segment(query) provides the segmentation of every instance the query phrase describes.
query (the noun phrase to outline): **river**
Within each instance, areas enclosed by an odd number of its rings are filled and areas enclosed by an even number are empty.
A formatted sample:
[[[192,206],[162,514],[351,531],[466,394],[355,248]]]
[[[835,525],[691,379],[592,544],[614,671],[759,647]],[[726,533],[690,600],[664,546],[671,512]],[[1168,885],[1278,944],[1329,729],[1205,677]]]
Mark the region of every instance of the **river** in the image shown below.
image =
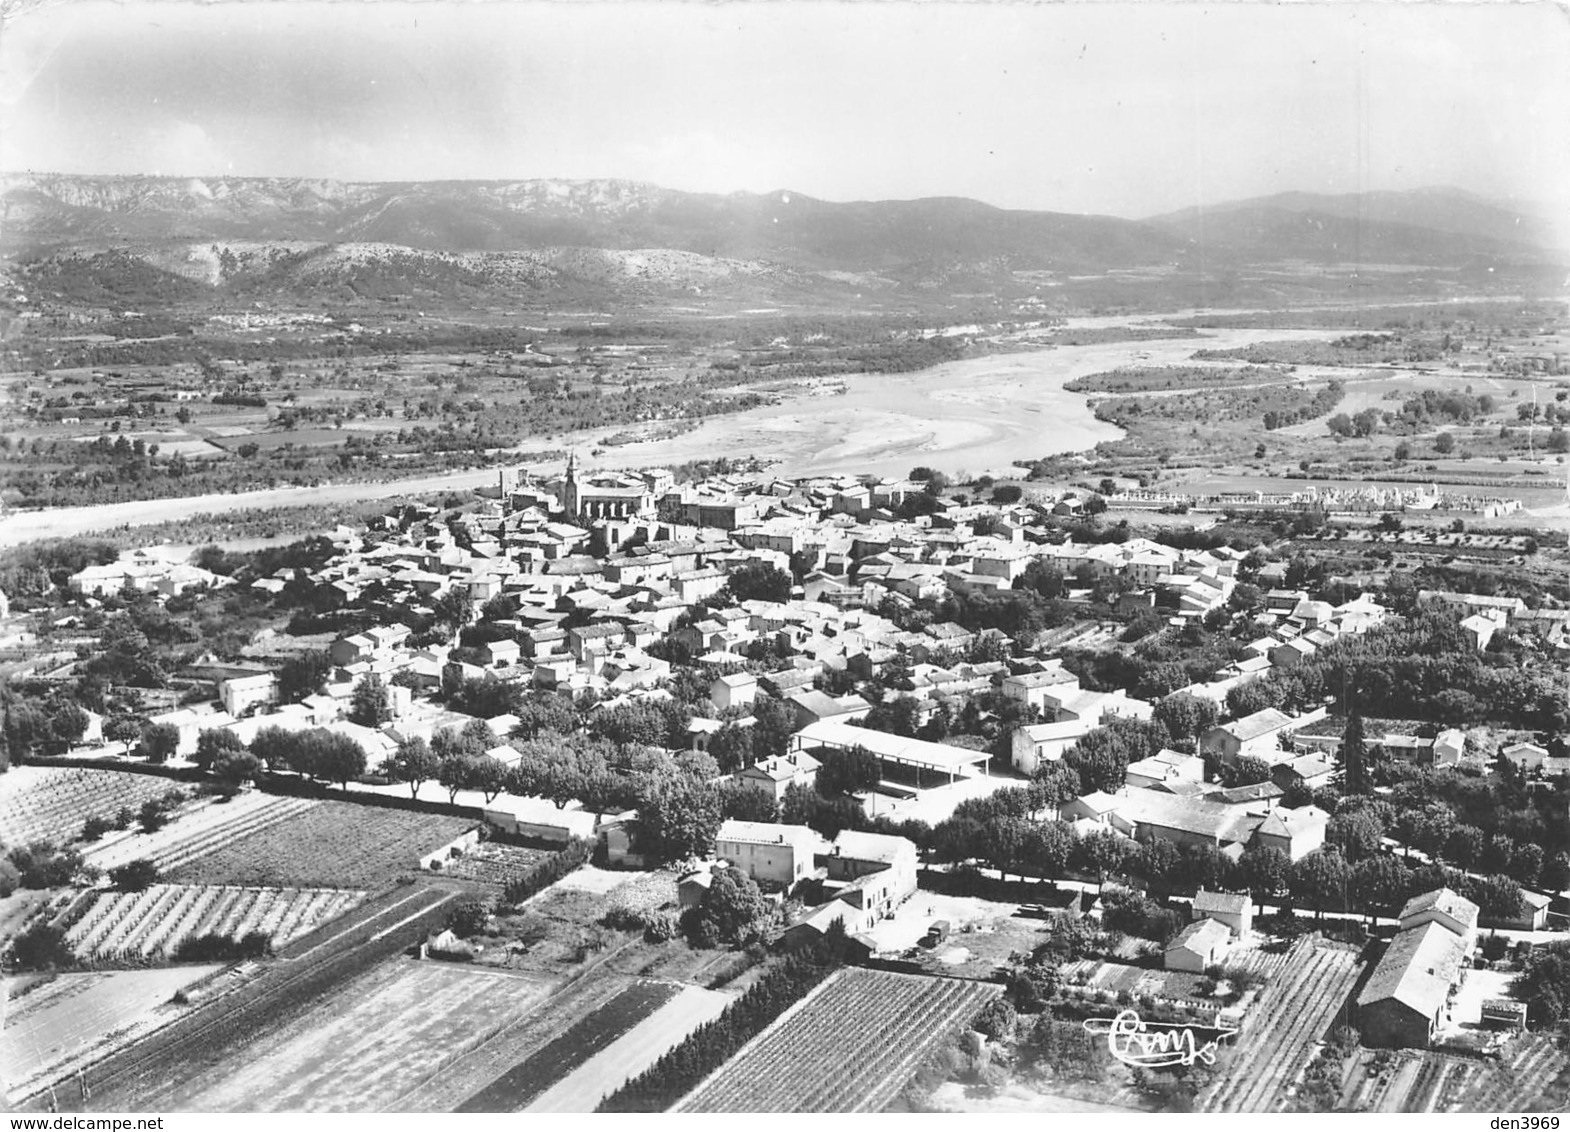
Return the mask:
[[[584,462],[597,469],[669,466],[722,456],[774,458],[778,474],[790,477],[850,473],[901,476],[920,464],[954,475],[1007,474],[1014,461],[1083,450],[1121,435],[1119,428],[1094,419],[1086,397],[1062,389],[1073,378],[1124,366],[1185,364],[1195,350],[1232,348],[1268,340],[1334,338],[1344,333],[1336,330],[1231,329],[1204,332],[1201,337],[1044,348],[962,360],[907,374],[851,375],[841,378],[845,393],[795,397],[774,405],[715,417],[677,437],[606,448]],[[494,468],[427,475],[378,483],[351,483],[12,512],[0,518],[0,546],[212,514],[259,509],[347,503],[488,486],[498,481]],[[575,448],[585,457],[613,427],[525,444],[520,460],[528,464],[528,450]],[[1071,319],[1070,328],[1130,324],[1134,319]]]

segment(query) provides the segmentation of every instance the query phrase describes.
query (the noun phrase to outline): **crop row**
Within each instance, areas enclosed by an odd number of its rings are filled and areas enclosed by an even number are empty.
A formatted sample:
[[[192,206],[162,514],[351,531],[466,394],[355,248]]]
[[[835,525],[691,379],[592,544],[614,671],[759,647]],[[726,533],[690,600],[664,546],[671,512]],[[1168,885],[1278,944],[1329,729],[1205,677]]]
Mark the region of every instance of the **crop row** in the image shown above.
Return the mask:
[[[1233,1045],[1231,1056],[1220,1078],[1201,1101],[1205,1111],[1247,1112],[1276,1110],[1285,1101],[1285,1088],[1306,1065],[1316,1043],[1324,1037],[1347,1000],[1357,977],[1357,952],[1310,936],[1296,943],[1276,981],[1268,986],[1249,1013],[1251,1023]]]
[[[878,1110],[898,1093],[933,1044],[970,1020],[1001,988],[989,983],[898,974],[857,968],[842,970],[787,1012],[682,1102],[683,1111],[716,1112],[801,1111],[846,1112]]]
[[[364,893],[334,889],[282,889],[158,884],[136,893],[103,892],[67,935],[68,944],[81,959],[105,961],[154,958],[172,955],[186,939],[210,935],[238,938],[259,931],[280,947],[360,903]]]
[[[1445,1111],[1464,1112],[1560,1110],[1570,1095],[1570,1055],[1556,1046],[1550,1034],[1524,1033],[1513,1038],[1505,1060],[1501,1064],[1490,1065],[1468,1082],[1471,1086],[1464,1095],[1445,1105]]]

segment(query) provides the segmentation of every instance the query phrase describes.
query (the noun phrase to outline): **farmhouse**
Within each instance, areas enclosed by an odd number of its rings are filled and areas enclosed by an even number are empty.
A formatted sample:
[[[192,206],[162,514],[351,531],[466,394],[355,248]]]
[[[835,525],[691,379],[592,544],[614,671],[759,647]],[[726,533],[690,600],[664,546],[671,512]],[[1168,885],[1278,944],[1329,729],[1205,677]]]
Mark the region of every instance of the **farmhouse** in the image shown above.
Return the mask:
[[[1025,774],[1033,774],[1043,763],[1061,760],[1065,752],[1093,728],[1088,721],[1074,719],[1068,721],[1029,725],[1016,728],[1011,736],[1011,760],[1015,769]]]
[[[1420,926],[1397,933],[1358,998],[1360,1028],[1364,1045],[1421,1048],[1429,1045],[1444,1016],[1453,985],[1459,977],[1465,953],[1463,941],[1439,922],[1425,922]]]
[[[1403,907],[1398,917],[1401,931],[1406,931],[1430,922],[1438,922],[1456,935],[1466,940],[1469,946],[1476,930],[1479,913],[1479,906],[1448,888],[1441,888],[1412,898]]]
[[[1212,892],[1201,888],[1195,896],[1192,907],[1192,917],[1199,923],[1207,920],[1223,924],[1233,938],[1243,937],[1252,929],[1252,903],[1249,895]]]
[[[1294,722],[1292,718],[1275,709],[1266,709],[1229,723],[1214,727],[1205,732],[1201,741],[1202,751],[1230,760],[1246,757],[1257,757],[1273,763],[1272,755],[1280,749],[1282,739],[1290,730]]]
[[[1232,935],[1226,924],[1207,918],[1197,920],[1190,924],[1167,944],[1163,954],[1163,967],[1168,970],[1202,973],[1209,967],[1220,962]]]
[[[1429,1045],[1447,1012],[1449,1000],[1473,945],[1479,907],[1446,887],[1410,899],[1400,912],[1400,927],[1358,998],[1360,1027],[1365,1045],[1421,1048]]]
[[[226,712],[237,719],[259,707],[269,706],[278,702],[277,677],[271,671],[246,675],[230,677],[219,681],[219,697]]]
[[[1273,808],[1256,830],[1253,843],[1260,848],[1274,848],[1284,853],[1291,861],[1295,862],[1324,844],[1330,814],[1312,805],[1294,809]]]
[[[722,824],[716,837],[715,855],[740,869],[762,886],[788,891],[812,872],[815,866],[815,852],[819,842],[818,835],[805,826],[745,821],[730,819]]]
[[[837,885],[841,895],[852,889],[859,890],[858,905],[878,919],[891,914],[895,907],[915,893],[917,885],[917,853],[914,843],[901,837],[845,830],[837,836],[824,860],[827,870],[826,893]]]
[[[764,793],[777,803],[781,801],[791,786],[811,787],[815,781],[820,761],[804,751],[797,751],[789,754],[771,757],[743,769],[732,776],[736,782]]]

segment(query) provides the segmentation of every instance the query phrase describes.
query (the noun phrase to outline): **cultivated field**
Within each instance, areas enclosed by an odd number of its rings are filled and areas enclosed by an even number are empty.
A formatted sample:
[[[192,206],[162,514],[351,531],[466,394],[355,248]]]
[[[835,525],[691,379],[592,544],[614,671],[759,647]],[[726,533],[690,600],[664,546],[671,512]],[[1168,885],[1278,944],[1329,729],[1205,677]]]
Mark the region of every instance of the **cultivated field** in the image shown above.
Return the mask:
[[[212,966],[185,966],[155,970],[65,974],[33,985],[23,997],[10,999],[0,1035],[0,1089],[21,1093],[29,1081],[117,1036],[155,1022],[174,993],[219,969]]]
[[[522,1061],[459,1105],[455,1111],[467,1113],[516,1111],[529,1105],[541,1094],[598,1055],[665,1005],[682,989],[676,984],[642,979],[628,985]]]
[[[289,798],[248,791],[225,801],[210,798],[184,807],[167,825],[149,834],[136,827],[123,833],[110,834],[84,852],[86,862],[106,871],[140,858],[152,859],[163,873],[203,859],[209,854],[243,838],[304,814],[320,803],[307,799]]]
[[[688,985],[652,1014],[541,1093],[525,1110],[531,1112],[593,1112],[603,1099],[654,1064],[664,1054],[687,1037],[697,1027],[716,1018],[733,999],[729,994]]]
[[[362,806],[344,802],[321,801],[257,832],[227,842],[173,869],[166,879],[182,883],[291,888],[300,887],[338,887],[375,890],[400,874],[414,872],[422,855],[459,837],[477,823],[468,819]]]
[[[463,965],[393,959],[367,972],[291,1023],[272,1032],[180,1100],[179,1108],[215,1112],[270,1111],[354,1112],[399,1110],[400,1098],[531,1009],[548,992],[548,985],[529,978]]]
[[[155,884],[139,892],[99,892],[90,896],[91,905],[69,930],[67,942],[78,957],[88,961],[135,961],[172,957],[185,940],[209,935],[237,939],[255,931],[267,936],[279,949],[362,902],[366,893],[339,889],[281,889]]]
[[[855,968],[841,969],[779,1018],[678,1104],[677,1112],[877,1112],[897,1096],[930,1050],[972,1019],[1003,988],[992,983],[932,978]]]
[[[1362,1051],[1342,1093],[1341,1106],[1352,1112],[1562,1112],[1570,1098],[1570,1053],[1558,1047],[1552,1035],[1531,1032],[1511,1038],[1498,1061],[1456,1056],[1433,1051]]]
[[[0,839],[10,846],[44,840],[58,845],[77,840],[88,817],[111,819],[125,806],[136,812],[145,801],[160,798],[177,786],[167,778],[95,769],[18,766],[0,776]]]
[[[1280,1112],[1288,1099],[1286,1091],[1313,1056],[1316,1046],[1342,1015],[1360,970],[1357,948],[1308,936],[1297,942],[1276,975],[1252,1006],[1242,1033],[1228,1045],[1229,1052],[1218,1064],[1218,1078],[1198,1100],[1202,1112]]]

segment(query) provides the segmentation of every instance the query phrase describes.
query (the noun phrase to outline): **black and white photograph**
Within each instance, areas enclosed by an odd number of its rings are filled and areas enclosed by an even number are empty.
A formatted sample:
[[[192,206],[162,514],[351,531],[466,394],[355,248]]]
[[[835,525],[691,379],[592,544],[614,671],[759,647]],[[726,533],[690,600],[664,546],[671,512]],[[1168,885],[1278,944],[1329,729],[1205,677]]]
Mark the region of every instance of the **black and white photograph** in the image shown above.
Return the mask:
[[[1552,1132],[1570,1102],[1570,8],[1563,3],[916,0],[218,0],[0,1],[0,1108],[14,1128],[195,1132],[243,1114],[522,1114],[560,1128],[577,1113],[1073,1114],[1193,1125],[1212,1114],[1475,1114],[1499,1129]]]

